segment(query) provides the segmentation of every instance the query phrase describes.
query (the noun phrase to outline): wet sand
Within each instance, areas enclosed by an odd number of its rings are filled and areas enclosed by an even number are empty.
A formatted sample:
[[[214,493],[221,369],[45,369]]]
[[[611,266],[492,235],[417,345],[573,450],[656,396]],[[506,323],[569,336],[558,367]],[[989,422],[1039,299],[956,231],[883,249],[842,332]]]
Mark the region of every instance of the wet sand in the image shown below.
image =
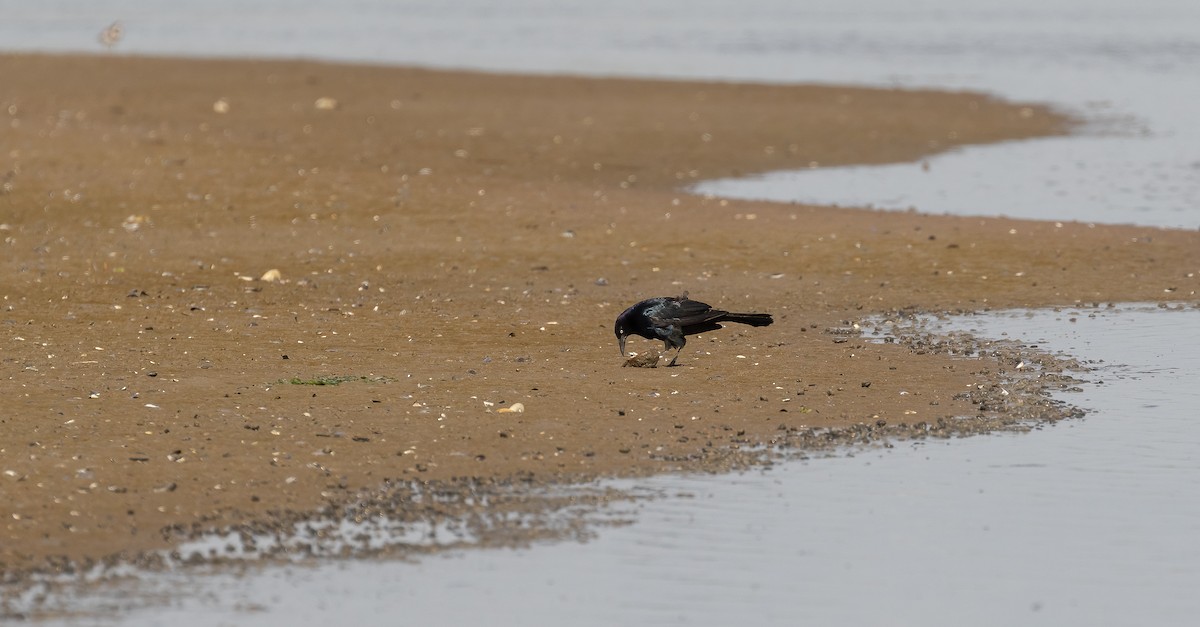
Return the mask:
[[[0,235],[4,237],[0,462],[4,501],[0,561],[5,577],[164,548],[196,531],[234,525],[270,525],[354,501],[384,485],[470,486],[562,482],[605,476],[729,468],[744,450],[785,439],[803,446],[817,429],[836,428],[847,434],[969,418],[1002,421],[1024,410],[963,393],[993,384],[1009,366],[1000,356],[967,360],[911,343],[868,344],[853,327],[867,316],[899,310],[941,311],[1119,301],[1198,300],[1200,233],[1135,227],[952,217],[708,199],[680,192],[691,181],[785,168],[908,160],[958,145],[1065,133],[1072,121],[1036,105],[1005,103],[968,93],[510,76],[297,62],[193,61],[111,57],[0,56]],[[691,339],[675,368],[623,368],[611,330],[614,317],[636,299],[683,292],[721,308],[774,313],[773,327],[734,327]],[[659,344],[634,338],[631,350],[658,350]]]

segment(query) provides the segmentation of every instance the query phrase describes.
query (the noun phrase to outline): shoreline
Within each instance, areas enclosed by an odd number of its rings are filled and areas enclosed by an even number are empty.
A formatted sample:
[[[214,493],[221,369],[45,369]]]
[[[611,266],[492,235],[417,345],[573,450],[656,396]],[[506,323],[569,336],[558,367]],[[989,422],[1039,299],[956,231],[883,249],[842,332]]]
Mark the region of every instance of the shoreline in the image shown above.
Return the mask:
[[[15,516],[5,521],[0,559],[6,581],[38,568],[169,548],[181,531],[264,524],[343,503],[385,482],[513,481],[548,484],[594,477],[721,469],[728,452],[769,442],[783,433],[979,415],[978,404],[955,394],[994,375],[968,361],[867,342],[840,332],[871,314],[1162,299],[1196,302],[1200,232],[925,215],[701,198],[678,190],[694,180],[819,164],[883,163],[960,145],[1063,133],[1069,120],[1040,107],[951,92],[508,75],[290,61],[0,55],[11,88],[0,96],[0,130],[8,147],[0,205],[9,254],[4,261],[5,397],[16,399],[0,430],[5,491]],[[778,323],[760,330],[729,329],[690,341],[677,368],[622,369],[612,350],[611,319],[631,301],[685,290],[713,305],[771,311]],[[303,385],[324,377],[346,377],[340,385]],[[525,413],[495,412],[520,401]],[[281,280],[259,279],[276,268]]]

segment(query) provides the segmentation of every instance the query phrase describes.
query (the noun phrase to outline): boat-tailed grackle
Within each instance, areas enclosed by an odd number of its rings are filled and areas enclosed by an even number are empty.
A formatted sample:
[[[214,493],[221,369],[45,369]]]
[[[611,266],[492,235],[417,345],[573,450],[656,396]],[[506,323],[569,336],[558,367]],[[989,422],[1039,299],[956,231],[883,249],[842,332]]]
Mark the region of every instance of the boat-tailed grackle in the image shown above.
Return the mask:
[[[625,355],[625,341],[628,336],[637,335],[649,339],[659,339],[664,341],[666,351],[674,347],[676,351],[669,365],[673,365],[686,342],[685,336],[707,332],[722,328],[721,322],[732,322],[756,326],[766,326],[773,323],[772,315],[763,313],[736,313],[715,309],[705,303],[689,299],[686,292],[678,297],[661,297],[646,299],[630,307],[617,317],[614,328],[621,354]]]

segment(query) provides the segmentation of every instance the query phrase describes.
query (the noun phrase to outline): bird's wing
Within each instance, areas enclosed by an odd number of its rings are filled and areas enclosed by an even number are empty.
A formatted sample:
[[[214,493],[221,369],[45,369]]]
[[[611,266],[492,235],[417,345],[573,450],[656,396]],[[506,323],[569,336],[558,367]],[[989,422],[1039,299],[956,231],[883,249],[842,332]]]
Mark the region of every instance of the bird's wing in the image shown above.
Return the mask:
[[[672,323],[684,327],[703,324],[725,315],[725,311],[712,309],[709,304],[684,298],[674,302],[670,308],[670,315],[673,319]]]

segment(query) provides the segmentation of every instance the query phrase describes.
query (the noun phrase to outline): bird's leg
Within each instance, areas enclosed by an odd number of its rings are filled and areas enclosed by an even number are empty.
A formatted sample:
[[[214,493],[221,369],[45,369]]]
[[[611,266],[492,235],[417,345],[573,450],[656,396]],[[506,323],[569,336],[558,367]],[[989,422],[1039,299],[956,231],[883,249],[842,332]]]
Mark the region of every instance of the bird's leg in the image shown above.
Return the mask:
[[[667,366],[669,367],[676,365],[676,361],[686,342],[686,340],[681,328],[672,325],[668,337],[664,339],[668,349],[675,348],[676,352]]]

